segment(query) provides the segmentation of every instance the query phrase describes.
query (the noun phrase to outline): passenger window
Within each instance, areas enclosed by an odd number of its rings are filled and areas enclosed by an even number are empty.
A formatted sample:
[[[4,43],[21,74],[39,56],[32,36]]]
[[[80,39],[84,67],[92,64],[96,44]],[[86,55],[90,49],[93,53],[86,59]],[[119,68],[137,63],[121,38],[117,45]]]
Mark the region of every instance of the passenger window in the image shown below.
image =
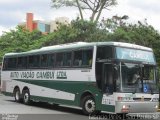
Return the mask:
[[[17,60],[16,58],[9,58],[8,61],[8,67],[9,69],[16,68]]]
[[[71,66],[71,62],[72,54],[71,52],[67,52],[63,54],[63,64],[64,62],[63,66],[67,66],[65,67]]]
[[[8,58],[4,58],[3,66],[3,70],[9,69],[8,68]]]
[[[40,56],[39,55],[35,55],[33,56],[29,56],[29,67],[31,68],[35,67],[39,67],[40,63]]]
[[[54,68],[55,66],[54,62],[55,64],[55,54],[49,54],[48,57],[48,67]]]
[[[81,58],[83,58],[82,62],[82,66],[91,66],[92,64],[92,58],[93,54],[92,56],[93,52],[92,49],[88,49],[90,50],[84,50],[83,53],[83,57]]]
[[[27,57],[19,57],[18,60],[17,64],[17,68],[26,68],[27,66]]]
[[[43,54],[45,55],[41,55],[41,67],[47,67],[47,54]]]
[[[92,65],[93,51],[92,49],[85,49],[87,50],[82,50],[76,51],[74,52],[74,56],[73,65],[76,67],[91,67]]]
[[[74,54],[73,66],[80,67],[82,66],[82,50],[78,51],[75,51]]]
[[[56,56],[56,67],[62,67],[63,65],[63,53],[57,53]]]

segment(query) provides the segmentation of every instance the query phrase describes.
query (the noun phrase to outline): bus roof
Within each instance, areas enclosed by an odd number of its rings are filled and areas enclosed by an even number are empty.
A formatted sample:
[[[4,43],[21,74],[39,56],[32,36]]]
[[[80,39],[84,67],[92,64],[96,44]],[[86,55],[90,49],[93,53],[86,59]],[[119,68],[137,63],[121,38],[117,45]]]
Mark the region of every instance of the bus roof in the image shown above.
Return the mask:
[[[152,49],[151,48],[138,45],[129,43],[119,42],[73,42],[75,43],[70,43],[57,45],[49,46],[40,48],[40,49],[31,50],[26,52],[12,53],[6,53],[5,56],[14,56],[34,54],[44,52],[55,51],[60,50],[73,49],[86,47],[97,46],[107,45],[116,46],[130,48],[139,49],[143,50],[152,51]]]

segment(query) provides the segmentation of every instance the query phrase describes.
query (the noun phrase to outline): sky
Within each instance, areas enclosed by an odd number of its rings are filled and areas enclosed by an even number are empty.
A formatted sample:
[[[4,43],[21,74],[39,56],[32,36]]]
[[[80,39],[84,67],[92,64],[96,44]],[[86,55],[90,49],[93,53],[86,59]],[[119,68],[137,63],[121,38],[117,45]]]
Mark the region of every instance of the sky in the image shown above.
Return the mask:
[[[74,7],[66,7],[57,9],[53,8],[51,8],[51,0],[0,0],[0,35],[2,35],[3,31],[10,31],[8,30],[13,29],[19,24],[17,23],[25,22],[26,17],[26,13],[30,12],[34,13],[34,19],[37,20],[42,20],[49,21],[53,20],[57,17],[67,17],[71,20],[76,18],[79,14],[78,9]],[[144,19],[147,19],[147,22],[151,25],[156,29],[160,31],[160,11],[160,0],[117,0],[118,4],[117,6],[110,8],[110,10],[104,10],[102,13],[101,17],[107,18],[111,18],[111,16],[116,15],[122,16],[124,15],[128,15],[129,17],[130,22],[136,23],[139,19],[139,21],[144,21]],[[89,14],[88,10],[83,12],[85,19],[89,19]]]

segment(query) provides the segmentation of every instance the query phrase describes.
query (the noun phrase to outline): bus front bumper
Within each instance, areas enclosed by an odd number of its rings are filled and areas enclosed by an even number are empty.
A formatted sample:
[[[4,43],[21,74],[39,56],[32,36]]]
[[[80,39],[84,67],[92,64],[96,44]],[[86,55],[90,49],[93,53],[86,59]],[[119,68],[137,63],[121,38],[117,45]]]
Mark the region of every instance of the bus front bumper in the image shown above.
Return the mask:
[[[121,101],[122,102],[117,101],[115,107],[116,105],[115,110],[115,112],[118,113],[152,113],[157,111],[158,109],[159,102],[158,104],[158,102],[148,101],[130,101],[132,102],[128,101],[130,102],[124,101],[123,102]]]

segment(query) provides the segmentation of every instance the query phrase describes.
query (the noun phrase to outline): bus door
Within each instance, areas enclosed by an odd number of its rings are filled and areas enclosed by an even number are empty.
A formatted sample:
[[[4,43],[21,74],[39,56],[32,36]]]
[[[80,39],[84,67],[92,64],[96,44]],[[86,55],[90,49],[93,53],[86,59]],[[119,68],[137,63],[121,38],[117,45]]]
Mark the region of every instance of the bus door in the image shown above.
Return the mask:
[[[112,64],[110,64],[104,63],[102,69],[102,88],[103,92],[109,94],[113,94],[114,90],[115,86],[114,88],[113,74],[114,76],[113,72],[114,73]]]

